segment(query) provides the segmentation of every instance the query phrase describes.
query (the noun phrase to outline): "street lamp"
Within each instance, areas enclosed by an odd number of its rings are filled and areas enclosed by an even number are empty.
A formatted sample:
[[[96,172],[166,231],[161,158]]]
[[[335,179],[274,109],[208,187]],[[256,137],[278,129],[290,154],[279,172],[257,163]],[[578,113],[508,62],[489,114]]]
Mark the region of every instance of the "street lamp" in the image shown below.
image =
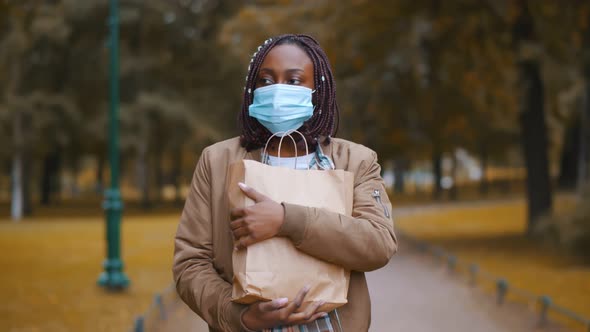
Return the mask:
[[[121,215],[123,206],[119,186],[119,144],[118,137],[119,77],[119,56],[118,51],[119,35],[118,0],[110,0],[110,17],[108,22],[110,29],[110,99],[109,122],[109,155],[111,182],[110,188],[105,191],[103,206],[105,210],[106,220],[107,257],[103,264],[104,270],[99,277],[98,284],[101,286],[111,290],[121,290],[126,288],[129,284],[129,280],[123,271],[123,262],[121,258],[120,241],[120,231]]]

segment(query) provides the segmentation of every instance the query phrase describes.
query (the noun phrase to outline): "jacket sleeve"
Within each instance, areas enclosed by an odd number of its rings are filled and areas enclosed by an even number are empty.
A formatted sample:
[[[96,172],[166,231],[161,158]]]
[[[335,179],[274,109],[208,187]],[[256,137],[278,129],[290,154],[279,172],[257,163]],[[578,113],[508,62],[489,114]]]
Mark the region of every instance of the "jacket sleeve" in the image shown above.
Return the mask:
[[[293,204],[283,203],[285,210],[285,219],[278,235],[290,238],[297,248],[310,255],[328,262],[336,264],[350,270],[366,272],[377,269],[387,264],[390,259],[397,249],[397,242],[393,228],[393,221],[391,217],[391,206],[380,173],[381,169],[377,161],[377,156],[375,152],[368,150],[358,167],[355,176],[352,216],[343,215],[320,208],[307,207]]]
[[[173,267],[173,273],[176,286],[179,295],[185,303],[214,329],[222,331],[243,331],[241,324],[241,314],[246,307],[230,301],[232,290],[232,286],[218,274],[213,265],[212,235],[210,201],[210,171],[207,150],[204,150],[194,172],[190,190],[182,214],[175,238],[175,245]]]

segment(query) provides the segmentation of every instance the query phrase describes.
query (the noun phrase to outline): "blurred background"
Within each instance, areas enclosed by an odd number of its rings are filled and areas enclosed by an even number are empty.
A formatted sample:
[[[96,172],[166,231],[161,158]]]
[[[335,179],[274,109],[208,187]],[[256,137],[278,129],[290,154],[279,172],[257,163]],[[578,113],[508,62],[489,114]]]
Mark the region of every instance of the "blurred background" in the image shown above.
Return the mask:
[[[95,285],[105,255],[103,191],[109,187],[108,130],[109,113],[109,3],[105,0],[0,0],[0,264],[0,295],[8,300],[0,305],[0,329],[11,331],[108,331],[132,328],[135,317],[149,309],[153,295],[171,284],[172,239],[200,150],[215,142],[238,135],[236,124],[249,57],[266,38],[283,33],[308,33],[318,39],[330,58],[336,78],[341,117],[339,136],[377,150],[397,217],[396,226],[401,235],[443,248],[461,261],[474,262],[493,275],[503,276],[516,288],[538,295],[548,294],[554,302],[583,317],[590,317],[590,52],[590,3],[586,1],[452,0],[245,1],[219,0],[120,0],[120,173],[124,205],[122,255],[131,285],[125,293],[108,293]],[[567,328],[583,330],[585,323],[557,315],[551,317]]]

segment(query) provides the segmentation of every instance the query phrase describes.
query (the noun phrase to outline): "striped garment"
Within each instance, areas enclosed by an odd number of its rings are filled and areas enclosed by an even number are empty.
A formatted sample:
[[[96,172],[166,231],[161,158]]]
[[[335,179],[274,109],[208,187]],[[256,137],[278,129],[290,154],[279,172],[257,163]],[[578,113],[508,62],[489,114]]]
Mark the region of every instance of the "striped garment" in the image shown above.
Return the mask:
[[[328,316],[320,318],[313,322],[303,325],[292,326],[282,327],[278,327],[270,329],[265,329],[261,332],[343,332],[340,322],[337,310],[335,310]]]

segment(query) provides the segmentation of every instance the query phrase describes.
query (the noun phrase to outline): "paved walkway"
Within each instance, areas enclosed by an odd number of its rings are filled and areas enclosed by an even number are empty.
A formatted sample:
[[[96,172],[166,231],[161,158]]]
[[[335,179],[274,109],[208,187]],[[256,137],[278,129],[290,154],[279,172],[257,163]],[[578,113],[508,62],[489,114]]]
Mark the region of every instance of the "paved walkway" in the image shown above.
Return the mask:
[[[524,306],[508,303],[500,307],[496,305],[492,296],[471,288],[466,283],[451,275],[444,267],[435,265],[431,259],[411,250],[403,250],[383,269],[367,274],[372,303],[372,323],[370,331],[375,332],[397,331],[424,332],[438,331],[442,332],[473,331],[482,332],[519,331],[536,331],[536,316]],[[553,327],[541,331],[563,331]]]
[[[386,267],[367,274],[372,303],[372,319],[371,332],[455,332],[462,331],[493,332],[504,332],[539,331],[550,332],[565,331],[554,326],[540,330],[536,326],[536,315],[524,306],[511,303],[507,303],[502,306],[495,305],[493,297],[471,288],[464,282],[453,276],[442,266],[435,264],[431,258],[417,252],[402,242],[400,250]],[[161,331],[184,331],[207,332],[206,326],[182,304],[183,309],[178,310],[174,325],[165,327]],[[402,208],[396,214],[416,213],[408,208],[408,212]]]

